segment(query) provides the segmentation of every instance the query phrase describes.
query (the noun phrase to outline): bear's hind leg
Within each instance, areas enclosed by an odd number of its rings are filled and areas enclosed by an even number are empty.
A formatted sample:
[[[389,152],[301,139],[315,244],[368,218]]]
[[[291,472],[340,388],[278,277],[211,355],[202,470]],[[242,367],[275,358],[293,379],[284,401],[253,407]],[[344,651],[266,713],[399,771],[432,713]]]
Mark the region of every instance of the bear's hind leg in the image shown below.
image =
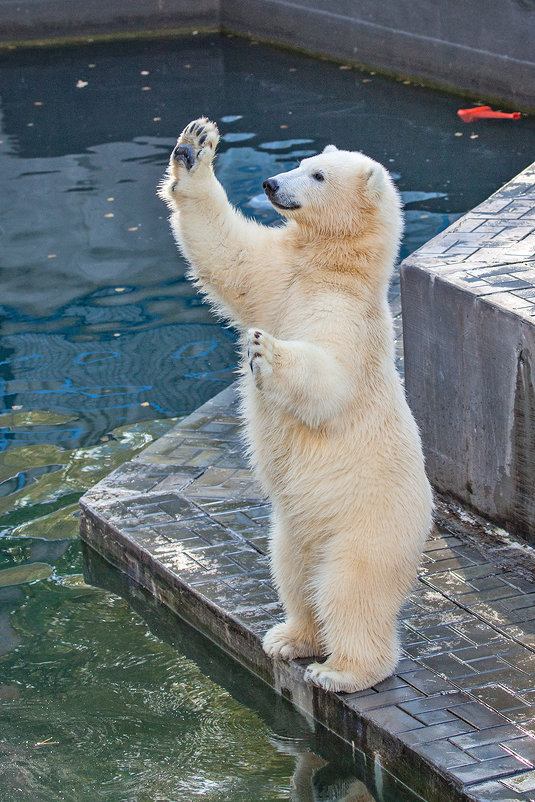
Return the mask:
[[[307,568],[305,556],[299,553],[286,525],[274,517],[272,524],[271,549],[271,569],[286,615],[285,621],[272,627],[266,634],[263,641],[263,649],[272,657],[288,660],[299,657],[308,657],[321,654],[322,650],[319,641],[319,629],[314,617],[312,609],[305,595],[307,584]]]
[[[317,574],[315,599],[318,616],[321,620],[323,640],[328,658],[324,663],[313,663],[307,667],[305,679],[330,691],[355,692],[372,686],[392,675],[399,659],[399,643],[397,631],[397,615],[404,596],[394,569],[395,561],[390,554],[356,555],[354,547],[344,550],[336,547],[331,551],[337,557],[325,561]]]

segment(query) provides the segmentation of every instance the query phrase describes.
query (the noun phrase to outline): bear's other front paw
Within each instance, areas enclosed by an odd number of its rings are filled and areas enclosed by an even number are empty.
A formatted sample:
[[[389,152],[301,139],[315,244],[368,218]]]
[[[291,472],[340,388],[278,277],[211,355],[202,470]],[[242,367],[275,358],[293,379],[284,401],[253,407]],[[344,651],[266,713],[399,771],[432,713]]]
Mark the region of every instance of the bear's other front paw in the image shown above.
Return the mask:
[[[213,159],[219,139],[219,133],[215,123],[203,117],[188,124],[183,131],[178,139],[177,144],[171,156],[171,168],[177,179],[178,172],[182,164],[190,172],[204,162],[209,164]]]
[[[248,342],[247,355],[250,368],[254,378],[257,383],[271,374],[273,369],[273,364],[275,340],[271,335],[259,329],[250,329],[248,332]]]

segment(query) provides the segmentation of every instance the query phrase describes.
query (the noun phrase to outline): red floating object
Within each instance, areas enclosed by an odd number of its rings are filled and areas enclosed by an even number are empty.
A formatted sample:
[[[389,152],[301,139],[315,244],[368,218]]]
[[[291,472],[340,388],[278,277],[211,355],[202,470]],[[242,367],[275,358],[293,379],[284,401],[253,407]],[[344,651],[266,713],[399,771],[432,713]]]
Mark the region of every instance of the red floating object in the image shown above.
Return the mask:
[[[503,119],[520,119],[521,115],[521,112],[506,113],[492,110],[490,106],[478,106],[470,109],[461,109],[457,111],[458,116],[465,122],[473,122],[482,119],[498,118]]]

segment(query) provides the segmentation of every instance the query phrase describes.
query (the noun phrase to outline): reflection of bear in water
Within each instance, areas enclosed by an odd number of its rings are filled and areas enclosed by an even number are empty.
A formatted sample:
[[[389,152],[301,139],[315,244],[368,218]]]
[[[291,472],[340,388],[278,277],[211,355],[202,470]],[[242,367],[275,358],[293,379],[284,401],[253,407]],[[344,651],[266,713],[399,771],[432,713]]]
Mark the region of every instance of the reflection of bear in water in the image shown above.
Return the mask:
[[[283,227],[269,228],[247,220],[231,206],[211,167],[219,137],[216,126],[204,118],[190,124],[180,137],[160,192],[172,211],[171,224],[179,246],[191,265],[191,276],[216,309],[240,330],[243,358],[240,385],[252,461],[273,505],[271,552],[273,573],[286,613],[286,621],[267,632],[263,646],[270,656],[287,659],[318,654],[328,654],[326,662],[309,665],[306,678],[329,690],[354,691],[372,686],[392,673],[398,660],[397,613],[415,578],[421,549],[430,526],[432,499],[425,474],[419,436],[394,366],[392,323],[387,301],[387,288],[397,251],[402,224],[398,195],[385,168],[363,155],[328,146],[322,154],[303,160],[298,168],[265,181],[266,196],[288,221]]]
[[[303,741],[274,735],[270,737],[270,742],[280,753],[295,757],[296,761],[295,769],[291,780],[290,801],[295,802],[376,802],[375,798],[368,790],[364,782],[355,778],[352,772],[342,779],[337,773],[334,777],[330,775],[330,767],[327,761],[309,749]]]

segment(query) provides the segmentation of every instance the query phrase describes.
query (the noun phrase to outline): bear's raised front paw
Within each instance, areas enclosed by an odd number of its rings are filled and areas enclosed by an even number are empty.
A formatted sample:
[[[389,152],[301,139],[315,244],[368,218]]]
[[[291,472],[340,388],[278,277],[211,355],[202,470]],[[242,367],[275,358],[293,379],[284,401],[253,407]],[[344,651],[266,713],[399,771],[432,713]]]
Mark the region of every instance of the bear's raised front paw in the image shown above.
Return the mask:
[[[219,139],[219,134],[216,124],[205,118],[200,118],[187,125],[179,137],[171,158],[171,164],[177,178],[180,166],[184,165],[189,172],[203,162],[210,163],[214,156]]]
[[[257,382],[271,374],[273,367],[273,363],[275,340],[271,335],[259,329],[250,329],[248,332],[248,341],[247,354],[249,365],[254,377]]]
[[[309,657],[314,654],[314,646],[296,634],[293,628],[286,623],[282,623],[276,625],[269,630],[264,637],[262,645],[264,650],[269,656],[285,660],[289,660],[300,657]]]

